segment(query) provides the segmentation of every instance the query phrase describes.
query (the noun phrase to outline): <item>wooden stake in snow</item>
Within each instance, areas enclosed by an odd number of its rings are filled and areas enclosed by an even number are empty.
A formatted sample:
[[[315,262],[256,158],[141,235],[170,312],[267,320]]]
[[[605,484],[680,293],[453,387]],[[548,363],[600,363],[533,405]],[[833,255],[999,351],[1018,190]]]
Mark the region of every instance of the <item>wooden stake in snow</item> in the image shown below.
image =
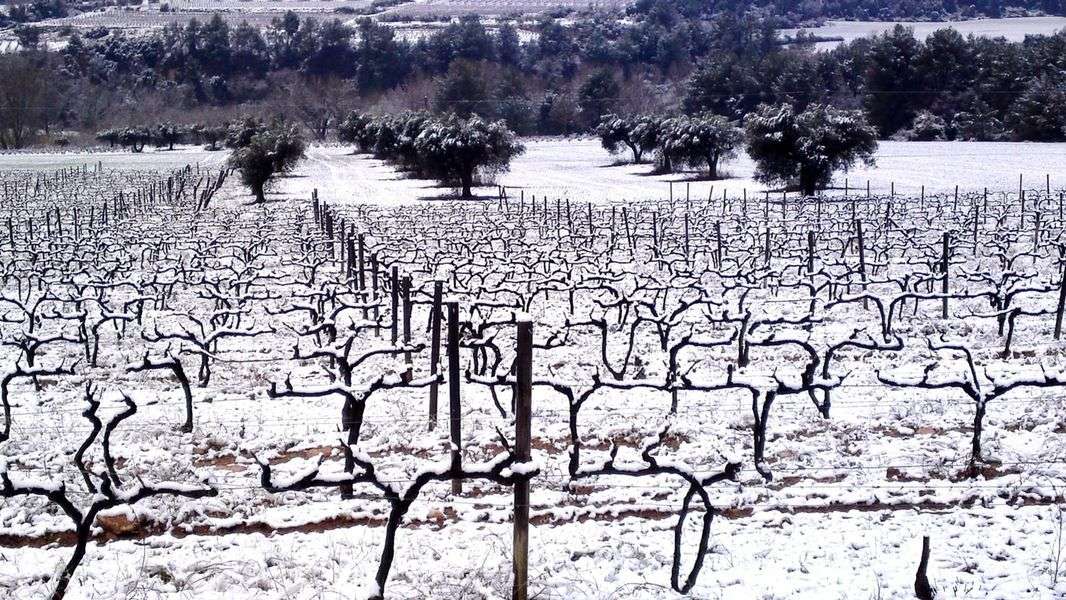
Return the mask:
[[[653,211],[651,223],[652,231],[652,254],[657,260],[659,256],[658,243],[658,233],[657,212]],[[661,264],[660,262],[659,268],[661,268]]]
[[[721,222],[715,222],[716,242],[716,266],[721,270],[723,258],[723,249],[721,229]]]
[[[770,267],[771,255],[771,232],[768,226],[765,231],[765,239],[764,260],[766,267]]]
[[[949,281],[950,251],[950,234],[944,231],[942,239],[942,270],[943,274],[942,283],[942,293],[946,295],[948,293]],[[945,297],[942,302],[942,318],[948,318],[948,299]]]
[[[347,248],[346,255],[347,253],[346,269],[345,273],[346,277],[349,281],[350,286],[354,275],[356,266],[355,259],[355,239],[351,236],[347,236],[345,243]]]
[[[807,238],[808,251],[807,262],[807,271],[813,283],[814,262],[815,256],[815,231],[807,231]]]
[[[362,299],[365,303],[366,300],[365,293],[366,289],[365,268],[365,242],[364,233],[358,233],[358,286],[363,295]]]
[[[1063,261],[1062,278],[1060,282],[1060,292],[1057,307],[1054,335],[1054,339],[1059,340],[1061,336],[1064,311],[1066,307],[1066,261]]]
[[[439,372],[441,333],[442,281],[438,280],[434,282],[431,312],[431,324],[430,373],[433,380],[430,387],[429,404],[429,430],[433,431],[437,424],[439,387],[437,376]]]
[[[403,342],[405,346],[409,345],[411,341],[411,318],[412,306],[411,295],[412,279],[409,275],[405,275],[401,280],[402,306],[403,317],[402,328]],[[404,383],[408,383],[413,379],[412,360],[412,353],[406,350],[404,357],[406,368],[403,378]]]
[[[689,215],[687,211],[684,215],[684,230],[685,258],[687,264],[690,260],[690,232]]]
[[[634,247],[634,243],[630,231],[627,208],[623,205],[622,210],[623,224],[630,251],[631,256],[633,256],[635,251]]]
[[[857,245],[859,260],[859,272],[862,282],[862,288],[865,294],[867,277],[866,272],[865,249],[864,237],[862,225],[861,221],[857,220],[855,222]],[[864,309],[868,309],[868,300],[864,298],[863,303]]]
[[[391,269],[390,291],[391,299],[391,343],[395,346],[399,338],[399,296],[400,280],[398,272],[398,266],[393,265]]]
[[[518,319],[517,328],[516,386],[515,401],[515,434],[516,438],[515,457],[516,464],[525,465],[529,463],[531,456],[532,347],[533,343],[532,322],[527,318]],[[529,479],[524,477],[517,480],[514,487],[513,562],[514,578],[512,600],[528,600],[528,540],[530,493]]]
[[[459,313],[459,306],[457,301],[451,301],[447,303],[448,317],[448,337],[447,344],[448,364],[450,441],[451,445],[451,469],[455,472],[461,471],[462,465],[461,445],[460,380],[459,331],[458,323]],[[458,494],[462,492],[462,478],[454,478],[451,487],[453,493]]]

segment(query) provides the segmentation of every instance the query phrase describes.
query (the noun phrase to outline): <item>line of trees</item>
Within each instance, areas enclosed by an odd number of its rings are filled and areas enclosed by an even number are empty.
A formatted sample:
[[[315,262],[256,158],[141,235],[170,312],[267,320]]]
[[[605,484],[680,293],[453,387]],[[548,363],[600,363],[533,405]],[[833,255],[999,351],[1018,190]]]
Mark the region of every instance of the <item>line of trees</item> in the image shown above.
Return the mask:
[[[735,157],[743,138],[743,131],[737,124],[722,116],[709,113],[692,116],[665,117],[653,115],[622,116],[610,113],[603,116],[595,131],[600,138],[603,147],[613,154],[628,149],[632,154],[634,162],[640,163],[646,154],[654,153],[659,172],[668,172],[685,165],[696,168],[706,166],[708,178],[715,179],[719,177],[718,167],[722,161]]]
[[[564,22],[548,17],[535,21],[489,25],[473,15],[411,42],[398,37],[387,24],[364,19],[353,26],[338,20],[318,21],[288,13],[262,28],[243,23],[233,25],[217,15],[205,22],[176,23],[151,33],[96,30],[71,35],[62,50],[26,50],[54,81],[44,88],[56,97],[26,104],[49,109],[17,144],[31,143],[50,121],[82,131],[95,131],[114,123],[131,123],[147,113],[151,119],[180,121],[199,111],[245,111],[251,105],[298,120],[317,139],[325,138],[351,108],[385,112],[425,110],[504,121],[518,134],[572,134],[594,128],[604,113],[716,113],[737,122],[761,104],[789,103],[799,112],[816,103],[864,110],[881,138],[1066,141],[1066,31],[1013,43],[1001,38],[965,37],[948,28],[920,40],[907,27],[844,44],[830,52],[814,52],[807,43],[785,44],[776,33],[784,14],[819,9],[816,2],[789,11],[787,2],[712,2],[697,10],[686,0],[651,0],[640,4],[624,22],[602,14],[583,15]],[[775,12],[749,11],[751,5],[770,6]],[[0,76],[0,87],[24,94]],[[865,0],[825,5],[867,6]]]
[[[524,152],[524,147],[503,121],[488,121],[476,116],[464,118],[451,114],[439,118],[427,112],[407,112],[395,115],[372,116],[358,111],[351,111],[337,129],[340,141],[355,145],[357,149],[388,161],[414,176],[436,179],[447,185],[453,185],[460,190],[460,198],[473,198],[472,189],[480,177],[490,176],[507,170],[512,159]]]
[[[118,147],[135,152],[142,152],[147,145],[162,149],[173,150],[175,145],[182,144],[202,145],[206,150],[215,151],[223,147],[236,148],[247,144],[250,129],[261,126],[263,121],[245,116],[219,123],[197,123],[188,125],[165,121],[152,125],[138,125],[105,129],[97,132],[96,139],[112,148]]]
[[[353,27],[338,21],[319,22],[289,13],[262,30],[247,24],[231,25],[220,17],[169,26],[148,36],[108,32],[96,39],[74,35],[60,52],[62,74],[82,85],[96,86],[96,94],[80,94],[96,102],[112,97],[107,90],[136,91],[135,102],[145,102],[152,93],[164,99],[163,106],[228,106],[252,102],[319,107],[311,113],[337,121],[344,113],[325,105],[337,94],[291,94],[290,89],[320,90],[336,79],[349,85],[344,95],[387,110],[427,108],[508,121],[509,128],[523,134],[571,133],[592,128],[603,113],[669,109],[695,115],[708,110],[737,120],[762,103],[790,102],[801,112],[809,104],[831,104],[843,108],[863,107],[883,138],[909,128],[920,111],[927,111],[946,120],[945,139],[1066,139],[1055,110],[1064,90],[1066,33],[1031,37],[1023,43],[982,37],[967,38],[948,28],[921,40],[903,26],[877,37],[856,40],[830,52],[813,52],[804,44],[783,45],[775,30],[781,20],[773,15],[715,10],[714,16],[687,16],[683,2],[655,2],[623,24],[601,15],[582,17],[565,24],[549,17],[525,26],[532,38],[522,42],[513,23],[491,28],[473,15],[415,41],[400,40],[388,25],[364,19]],[[126,105],[132,95],[118,93],[109,101]]]
[[[175,124],[171,122],[163,122],[151,127],[147,126],[133,126],[118,128],[111,128],[99,131],[96,135],[97,140],[108,144],[111,149],[117,145],[132,152],[142,152],[145,146],[149,144],[158,148],[174,149],[175,144],[201,141],[205,139],[203,126],[190,126]]]
[[[109,143],[113,148],[116,144],[133,152],[142,152],[147,144],[172,150],[177,143],[204,143],[210,150],[218,149],[220,141],[232,151],[226,165],[240,173],[242,181],[249,187],[257,203],[264,203],[267,185],[274,177],[290,172],[305,155],[306,142],[298,127],[277,117],[270,121],[248,116],[218,125],[199,124],[192,126],[183,126],[168,122],[160,123],[154,126],[134,126],[110,129],[98,132],[97,139]]]
[[[663,4],[677,4],[686,14],[695,15],[713,13],[719,11],[743,12],[755,9],[770,12],[790,24],[794,24],[823,19],[876,20],[927,20],[938,21],[956,18],[997,17],[1034,13],[1063,14],[1065,5],[1061,0],[836,0],[829,2],[799,2],[791,0],[639,0],[632,9],[639,11],[653,10],[657,6]]]
[[[868,124],[862,111],[840,109],[826,105],[812,105],[800,113],[790,104],[770,105],[763,104],[746,117],[743,130],[724,116],[707,113],[694,116],[624,115],[606,114],[595,129],[604,148],[612,153],[631,152],[634,162],[639,163],[649,154],[654,154],[659,172],[667,172],[684,165],[697,168],[707,167],[707,176],[718,179],[720,161],[737,157],[742,144],[756,164],[756,178],[767,183],[782,183],[788,189],[796,189],[808,196],[829,185],[835,171],[846,170],[857,163],[872,164],[877,145],[877,130]]]

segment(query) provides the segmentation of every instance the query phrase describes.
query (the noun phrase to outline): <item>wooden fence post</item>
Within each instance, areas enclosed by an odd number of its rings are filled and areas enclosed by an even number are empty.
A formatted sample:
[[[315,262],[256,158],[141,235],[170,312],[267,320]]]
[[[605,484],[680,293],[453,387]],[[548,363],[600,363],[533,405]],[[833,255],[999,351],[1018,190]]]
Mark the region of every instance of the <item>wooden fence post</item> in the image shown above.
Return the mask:
[[[942,287],[942,293],[946,295],[948,293],[949,283],[950,251],[950,234],[944,231],[942,239],[942,268],[943,272]],[[948,299],[945,297],[942,302],[942,318],[948,319]]]
[[[399,282],[398,266],[393,265],[391,269],[391,287],[390,291],[391,305],[391,343],[395,346],[399,338],[399,320],[398,316],[399,308]]]
[[[411,339],[411,317],[412,307],[411,294],[412,280],[409,275],[405,275],[401,280],[402,308],[403,315],[402,328],[403,342],[405,346],[409,346]],[[403,378],[405,382],[410,382],[413,376],[412,367],[412,354],[409,350],[404,353],[404,358],[406,366],[406,370]]]
[[[430,373],[433,380],[430,387],[429,404],[429,430],[433,431],[437,424],[439,385],[437,378],[439,371],[441,334],[441,323],[442,281],[436,279],[434,283],[431,313],[431,326]]]
[[[623,206],[622,209],[623,223],[631,255],[631,256],[635,256],[635,251],[634,242],[632,236],[630,232],[627,207]]]
[[[531,455],[532,347],[533,343],[532,322],[527,315],[517,319],[517,345],[515,411],[516,428],[515,457],[516,463],[529,463]],[[530,493],[529,478],[522,477],[514,484],[513,562],[514,579],[512,600],[528,600],[528,552]]]
[[[346,252],[347,256],[346,265],[346,277],[348,280],[348,284],[351,285],[355,272],[355,263],[354,259],[355,251],[355,242],[352,236],[345,236],[342,231],[342,237],[346,246]]]
[[[686,210],[684,217],[684,230],[685,258],[687,264],[690,260],[690,230],[689,215]]]
[[[1034,211],[1034,238],[1033,251],[1034,253],[1038,250],[1040,241],[1041,233],[1041,211]]]
[[[1064,310],[1066,307],[1066,261],[1063,262],[1062,276],[1063,276],[1060,282],[1060,292],[1057,306],[1054,336],[1054,340],[1059,340],[1061,336]]]
[[[766,267],[769,267],[771,262],[771,231],[768,226],[765,231],[765,242],[764,259]]]
[[[655,259],[659,258],[658,239],[658,233],[657,212],[653,211],[651,223],[652,231],[652,255]],[[659,267],[661,270],[661,263]]]
[[[451,469],[456,472],[460,471],[462,467],[460,382],[459,325],[458,327],[459,309],[458,301],[451,301],[447,303],[448,309],[448,329],[447,352],[448,356],[449,414],[451,453]],[[457,477],[452,480],[452,493],[457,494],[462,493],[462,478]]]
[[[721,222],[715,222],[716,242],[716,258],[717,268],[721,269],[723,258],[723,249],[721,229]]]
[[[364,233],[359,233],[357,238],[358,242],[358,287],[362,293],[362,301],[366,303],[367,299],[365,293],[366,289],[365,268],[365,242]]]
[[[815,231],[807,231],[807,238],[808,253],[807,260],[807,267],[808,273],[813,281],[815,250]]]
[[[855,220],[856,240],[859,259],[859,272],[862,283],[862,290],[865,295],[866,289],[866,279],[867,281],[866,269],[864,235],[861,221]],[[868,309],[868,300],[864,298],[863,303],[864,309]]]

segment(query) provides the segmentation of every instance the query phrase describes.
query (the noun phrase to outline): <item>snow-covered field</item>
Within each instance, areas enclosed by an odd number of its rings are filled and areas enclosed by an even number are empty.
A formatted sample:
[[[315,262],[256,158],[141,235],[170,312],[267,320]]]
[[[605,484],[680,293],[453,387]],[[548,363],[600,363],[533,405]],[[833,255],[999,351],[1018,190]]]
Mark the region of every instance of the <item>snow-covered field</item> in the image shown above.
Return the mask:
[[[508,188],[511,197],[525,192],[527,198],[569,198],[595,202],[645,200],[669,198],[672,183],[674,196],[706,199],[709,194],[719,197],[724,191],[730,197],[742,196],[745,190],[755,197],[768,187],[753,179],[754,163],[745,155],[724,165],[725,179],[710,182],[696,173],[649,175],[653,165],[615,164],[627,155],[610,156],[594,138],[565,139],[551,138],[525,141],[526,153],[515,160],[509,172],[498,176],[497,183]],[[865,193],[868,180],[873,194],[888,194],[894,185],[899,194],[920,194],[923,184],[929,194],[952,192],[957,184],[962,192],[1017,191],[1019,175],[1025,188],[1044,188],[1050,174],[1052,189],[1066,185],[1062,168],[1066,163],[1066,144],[958,142],[885,142],[881,142],[873,168],[860,167],[838,176],[835,184]],[[382,162],[365,155],[352,155],[350,149],[341,147],[314,147],[297,177],[284,182],[285,192],[308,197],[313,189],[336,202],[409,202],[449,195],[452,190],[439,188],[433,181],[407,179]],[[480,189],[483,195],[496,196],[494,186]]]
[[[409,0],[392,5],[374,7],[371,0],[176,0],[166,3],[167,9],[162,12],[156,4],[131,7],[114,7],[41,21],[40,26],[50,29],[65,27],[84,28],[102,27],[131,30],[160,28],[171,23],[185,23],[194,18],[204,20],[215,14],[234,25],[242,21],[264,28],[284,12],[293,11],[304,17],[322,19],[339,19],[353,26],[362,15],[373,14],[395,22],[397,30],[406,38],[411,39],[429,34],[437,28],[429,24],[404,23],[412,19],[443,22],[466,15],[479,15],[490,19],[498,18],[511,20],[517,17],[538,15],[561,9],[585,10],[596,9],[617,9],[626,5],[629,0]]]
[[[998,507],[943,511],[902,511],[813,514],[766,513],[740,520],[720,520],[715,523],[714,540],[699,587],[687,597],[701,600],[874,599],[914,599],[912,584],[923,533],[936,539],[932,571],[945,599],[1059,599],[1066,590],[1047,590],[1061,516],[1060,507]],[[159,536],[147,541],[116,541],[91,550],[82,571],[92,589],[75,592],[76,598],[194,598],[207,600],[262,599],[358,598],[368,588],[381,528],[353,527],[310,533],[175,537]],[[531,572],[537,597],[562,600],[572,598],[622,599],[681,598],[665,585],[673,520],[653,521],[625,516],[609,523],[589,522],[531,529]],[[480,523],[472,519],[449,523],[444,529],[422,526],[403,530],[396,561],[409,570],[392,584],[393,597],[415,599],[510,599],[510,525]],[[62,554],[61,550],[4,549],[4,571],[22,570],[21,580],[47,575]],[[12,598],[40,598],[40,587],[14,588]]]
[[[93,169],[98,166],[110,169],[149,171],[178,169],[186,165],[199,166],[207,168],[220,166],[228,156],[228,152],[220,151],[213,152],[191,147],[178,147],[174,151],[147,149],[139,154],[126,151],[66,152],[61,153],[25,152],[0,153],[0,171],[29,171],[48,172],[74,167]]]
[[[898,23],[913,29],[916,37],[922,39],[937,30],[948,28],[955,29],[964,36],[971,35],[989,37],[1002,37],[1015,42],[1023,41],[1026,35],[1042,34],[1047,35],[1066,28],[1066,17],[1045,16],[938,22],[904,22]],[[842,42],[849,42],[859,38],[875,35],[893,28],[897,23],[872,21],[827,21],[823,26],[803,29],[808,33],[831,38],[842,38]],[[830,49],[840,44],[841,40],[816,44],[819,49]],[[802,29],[783,29],[781,35],[791,37]]]
[[[1054,144],[882,144],[879,168],[849,176],[872,181],[873,198],[832,194],[822,202],[763,203],[745,160],[726,166],[736,179],[693,182],[686,202],[684,175],[646,176],[647,166],[616,166],[594,140],[540,140],[500,180],[510,197],[476,202],[438,200],[450,191],[400,176],[379,161],[320,146],[263,206],[253,206],[233,176],[204,210],[196,211],[188,190],[214,176],[225,154],[196,151],[0,156],[0,335],[0,371],[66,368],[74,374],[19,376],[3,384],[11,437],[0,442],[0,470],[15,489],[66,490],[82,506],[102,497],[106,480],[125,493],[166,482],[218,493],[198,500],[163,496],[105,510],[71,585],[70,598],[364,598],[373,591],[390,505],[384,497],[448,466],[452,418],[460,418],[465,468],[489,468],[514,442],[509,367],[515,360],[515,310],[534,319],[532,459],[513,473],[539,468],[531,482],[530,597],[569,599],[672,598],[671,569],[683,580],[694,563],[706,512],[685,494],[699,487],[715,510],[701,571],[687,597],[732,599],[911,599],[923,535],[933,539],[929,576],[944,598],[1054,599],[1066,596],[1066,525],[1061,505],[1066,478],[1066,342],[1053,340],[1064,222],[1055,174],[1065,151]],[[458,494],[444,480],[428,483],[398,528],[387,598],[509,598],[513,493],[508,484],[469,480]],[[73,548],[72,522],[43,497],[0,497],[0,590],[17,599],[46,597]],[[440,385],[439,427],[428,430],[429,317],[434,280],[460,305],[462,408],[450,412],[447,384]],[[316,472],[324,485],[344,478],[342,411],[344,393],[365,408],[355,449],[383,487],[359,484],[350,500],[328,485],[305,491],[266,491],[258,462],[273,466],[273,484],[284,487]],[[985,405],[978,475],[970,477],[976,405],[960,388],[913,389],[924,373],[943,386],[971,377],[964,352],[935,346],[949,342],[967,347]],[[411,279],[410,344],[391,342],[389,266]],[[361,286],[345,245],[325,236],[343,226],[366,237],[367,256],[381,259],[376,276]],[[192,383],[193,429],[185,433],[183,391],[168,371],[129,370],[170,356],[179,360]],[[941,318],[941,233],[950,233],[950,316]],[[109,456],[85,416],[88,381],[110,440]],[[317,224],[311,189],[333,210],[329,228]],[[332,352],[349,353],[351,385]],[[120,424],[124,393],[138,408]],[[1015,194],[1019,172],[1029,184],[1025,202]],[[413,378],[403,383],[404,353],[411,353]],[[132,209],[117,220],[117,192]],[[734,463],[734,479],[708,481]],[[1042,383],[999,394],[1000,388],[1026,381]],[[853,218],[866,226],[860,253]],[[86,448],[84,472],[74,464],[80,448]],[[1039,193],[1050,171],[1053,194]],[[200,387],[201,358],[210,371]]]
[[[466,15],[501,16],[505,17],[525,15],[536,15],[560,9],[585,10],[616,10],[630,4],[631,0],[414,0],[386,10],[382,14],[392,17],[425,17],[452,18]]]

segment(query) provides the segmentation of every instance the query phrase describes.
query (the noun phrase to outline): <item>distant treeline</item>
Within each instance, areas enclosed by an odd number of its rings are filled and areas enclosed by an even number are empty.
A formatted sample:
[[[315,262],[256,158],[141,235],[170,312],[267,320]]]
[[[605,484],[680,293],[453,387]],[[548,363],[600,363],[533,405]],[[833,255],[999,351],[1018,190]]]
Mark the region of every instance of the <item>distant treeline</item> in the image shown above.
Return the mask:
[[[1060,140],[1066,136],[1066,31],[1050,36],[1032,36],[1023,43],[963,36],[946,28],[921,41],[902,26],[873,39],[860,39],[828,52],[815,52],[806,44],[783,45],[776,33],[777,19],[754,12],[721,12],[710,18],[689,16],[678,1],[644,0],[631,21],[592,16],[564,24],[548,17],[537,21],[527,42],[510,23],[491,29],[476,17],[467,17],[412,42],[397,37],[390,27],[364,18],[354,29],[336,20],[322,22],[288,13],[263,30],[243,23],[233,27],[217,16],[202,23],[174,24],[152,34],[94,31],[72,36],[60,52],[40,50],[0,57],[0,88],[11,88],[0,101],[0,145],[23,143],[34,135],[3,135],[10,122],[39,134],[58,128],[95,132],[110,127],[223,121],[249,111],[283,114],[303,123],[316,139],[328,137],[349,109],[386,113],[418,109],[503,120],[518,134],[564,134],[588,131],[606,114],[695,114],[709,112],[740,121],[760,104],[790,104],[800,112],[813,103],[861,110],[883,138],[896,135],[913,139]],[[40,86],[40,98],[29,103],[22,97]],[[5,82],[3,73],[17,73],[19,82]],[[32,107],[32,118],[18,115]]]
[[[742,12],[754,9],[768,11],[794,24],[823,19],[872,20],[888,21],[903,20],[942,20],[955,18],[998,17],[1010,14],[1041,13],[1052,15],[1061,15],[1065,9],[1062,0],[833,0],[811,1],[783,0],[676,0],[676,4],[688,15],[711,14],[724,11]],[[637,0],[636,10],[641,10],[644,5],[655,4],[658,0]]]
[[[645,14],[659,10],[662,4],[688,17],[703,17],[726,13],[740,14],[755,11],[774,16],[786,25],[798,25],[824,19],[873,20],[888,21],[942,20],[1028,14],[1060,15],[1066,13],[1066,4],[1061,0],[830,0],[816,1],[778,0],[638,0],[626,10],[633,14]],[[0,2],[10,7],[7,12],[0,11],[0,26],[16,23],[29,23],[98,9],[109,6],[140,5],[140,0],[33,0],[17,2]],[[375,0],[369,8],[378,10],[402,3],[406,0]],[[365,14],[365,10],[349,9],[343,12],[351,14]],[[575,12],[559,8],[554,14]]]

